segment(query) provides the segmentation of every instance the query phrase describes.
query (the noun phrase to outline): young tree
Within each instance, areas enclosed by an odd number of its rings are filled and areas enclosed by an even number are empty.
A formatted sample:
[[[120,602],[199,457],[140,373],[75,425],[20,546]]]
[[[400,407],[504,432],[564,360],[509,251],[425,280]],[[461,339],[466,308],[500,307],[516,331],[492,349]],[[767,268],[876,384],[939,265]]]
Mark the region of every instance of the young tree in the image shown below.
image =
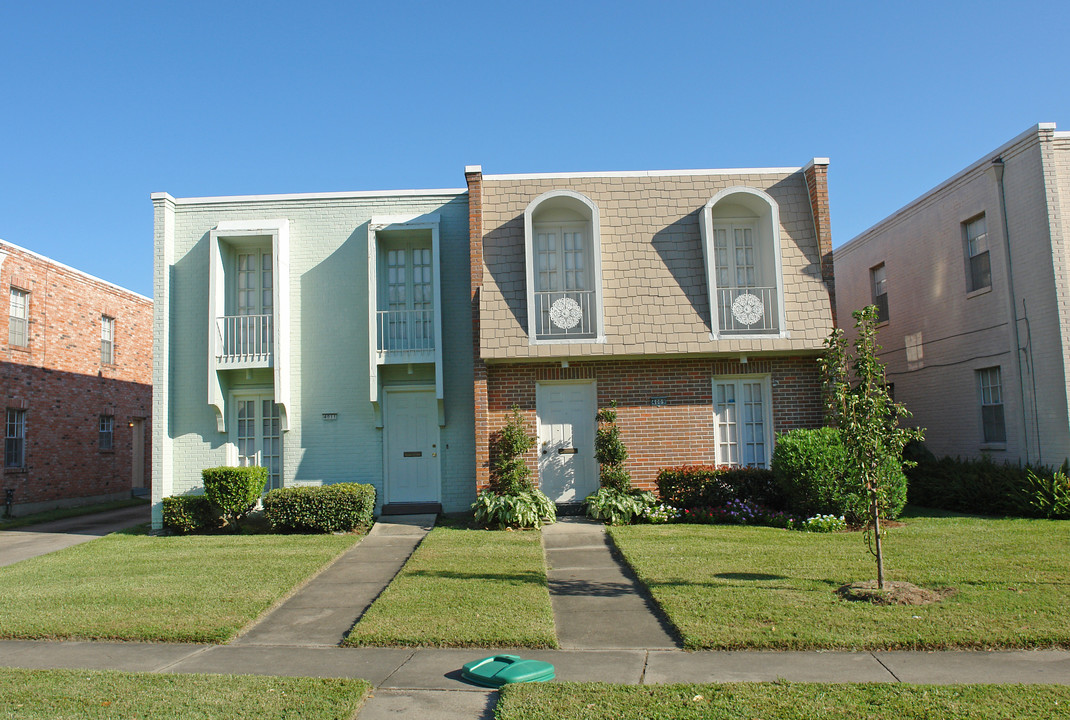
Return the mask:
[[[517,405],[512,405],[511,414],[507,423],[495,438],[495,446],[496,456],[491,469],[491,489],[498,495],[513,495],[535,489],[529,477],[531,472],[524,455],[534,447],[536,440],[526,431],[523,418]]]
[[[620,435],[620,430],[616,424],[616,402],[612,401],[609,407],[598,411],[596,417],[598,425],[595,442],[595,456],[600,468],[600,486],[617,490],[621,492],[628,492],[631,488],[630,474],[626,469],[624,464],[628,454]]]
[[[869,513],[865,534],[867,546],[876,559],[878,588],[885,590],[881,527],[881,516],[887,504],[889,479],[909,464],[902,459],[903,447],[912,440],[922,440],[922,429],[900,427],[899,420],[911,416],[904,406],[891,400],[885,381],[885,369],[877,355],[881,348],[876,342],[877,308],[872,305],[853,313],[857,335],[852,359],[842,329],[835,328],[825,343],[825,354],[821,361],[829,420],[839,429],[848,455],[848,477],[868,501]]]

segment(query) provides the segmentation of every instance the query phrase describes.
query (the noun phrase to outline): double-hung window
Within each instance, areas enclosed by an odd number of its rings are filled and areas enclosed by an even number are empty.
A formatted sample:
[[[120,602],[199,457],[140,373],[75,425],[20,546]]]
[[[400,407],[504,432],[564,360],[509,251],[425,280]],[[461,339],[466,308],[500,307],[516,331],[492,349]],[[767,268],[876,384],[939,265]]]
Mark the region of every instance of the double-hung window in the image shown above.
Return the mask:
[[[114,364],[114,338],[115,322],[114,318],[102,314],[101,319],[101,364],[108,365]]]
[[[991,274],[990,259],[985,216],[982,215],[964,224],[964,232],[968,265],[968,291],[972,292],[991,287]]]
[[[1006,435],[1000,366],[981,369],[977,371],[981,409],[983,443],[1006,443]]]
[[[112,450],[114,445],[113,441],[114,425],[114,416],[110,415],[99,415],[98,445],[100,450]]]
[[[884,262],[870,269],[872,297],[872,304],[876,306],[877,310],[877,322],[887,322],[889,318],[886,271]]]
[[[26,410],[9,408],[6,412],[5,435],[5,468],[25,468],[26,415]]]
[[[10,290],[9,321],[9,345],[23,347],[28,346],[28,318],[29,292],[12,286]]]

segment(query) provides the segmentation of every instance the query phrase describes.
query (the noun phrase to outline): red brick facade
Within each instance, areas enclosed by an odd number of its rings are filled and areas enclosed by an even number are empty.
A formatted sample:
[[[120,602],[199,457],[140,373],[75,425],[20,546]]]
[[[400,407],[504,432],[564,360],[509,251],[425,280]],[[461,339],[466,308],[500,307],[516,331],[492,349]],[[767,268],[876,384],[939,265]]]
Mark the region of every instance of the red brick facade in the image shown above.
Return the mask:
[[[14,246],[0,243],[0,301],[6,309],[0,313],[0,388],[5,420],[9,409],[25,411],[23,467],[4,467],[1,490],[13,490],[16,513],[111,498],[128,497],[135,484],[133,452],[138,443],[134,433],[141,434],[141,486],[148,486],[151,430],[152,301]],[[12,344],[10,307],[12,287],[28,293],[26,345]],[[112,363],[105,363],[102,354],[102,317],[113,318]],[[101,449],[100,416],[113,417],[112,449]]]
[[[707,358],[678,359],[663,357],[635,360],[572,362],[564,369],[559,363],[493,364],[486,367],[487,427],[495,431],[505,425],[513,405],[519,406],[531,435],[536,435],[536,382],[560,380],[593,380],[596,384],[599,409],[615,401],[618,407],[618,425],[629,454],[627,466],[637,487],[653,489],[658,470],[672,465],[716,462],[712,394],[713,376],[762,375],[770,376],[773,427],[776,434],[800,427],[812,428],[822,426],[821,379],[815,356],[754,359],[744,365],[738,361]],[[489,479],[489,436],[482,440],[483,453],[477,458],[477,488],[484,489]],[[537,473],[537,449],[528,456],[528,465]],[[665,406],[651,406],[651,397],[665,398]]]

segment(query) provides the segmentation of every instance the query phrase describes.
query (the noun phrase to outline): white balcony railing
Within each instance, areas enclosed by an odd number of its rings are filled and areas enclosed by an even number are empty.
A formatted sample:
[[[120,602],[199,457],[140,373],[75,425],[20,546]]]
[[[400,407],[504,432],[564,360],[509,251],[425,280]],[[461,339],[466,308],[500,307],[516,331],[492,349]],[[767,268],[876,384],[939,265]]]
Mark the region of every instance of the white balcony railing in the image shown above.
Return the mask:
[[[534,292],[535,314],[535,339],[566,338],[593,338],[597,336],[597,323],[594,291],[553,291],[553,292]]]
[[[721,333],[732,334],[770,333],[779,331],[779,310],[777,306],[777,288],[760,287],[718,288],[718,303],[719,329]]]
[[[398,353],[419,353],[435,350],[435,315],[433,310],[377,311],[377,328],[378,348],[379,352]]]
[[[273,315],[266,315],[244,315],[219,317],[216,321],[216,356],[219,364],[234,367],[271,367],[273,352]]]

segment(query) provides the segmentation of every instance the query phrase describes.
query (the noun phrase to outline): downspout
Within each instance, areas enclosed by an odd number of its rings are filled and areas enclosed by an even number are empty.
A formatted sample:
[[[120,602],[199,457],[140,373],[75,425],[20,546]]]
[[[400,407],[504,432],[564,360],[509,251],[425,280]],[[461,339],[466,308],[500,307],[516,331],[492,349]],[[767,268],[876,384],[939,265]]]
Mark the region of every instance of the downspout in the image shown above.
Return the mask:
[[[992,161],[990,171],[996,181],[999,191],[1004,246],[1006,261],[1006,273],[1011,312],[1011,318],[1014,331],[1015,351],[1014,355],[1017,375],[1019,382],[1021,421],[1026,464],[1030,463],[1025,384],[1022,370],[1020,333],[1017,312],[1016,297],[1013,280],[1013,265],[1009,235],[1009,225],[1006,208],[1005,188],[1003,179],[1005,167],[1003,159],[1000,155]]]

